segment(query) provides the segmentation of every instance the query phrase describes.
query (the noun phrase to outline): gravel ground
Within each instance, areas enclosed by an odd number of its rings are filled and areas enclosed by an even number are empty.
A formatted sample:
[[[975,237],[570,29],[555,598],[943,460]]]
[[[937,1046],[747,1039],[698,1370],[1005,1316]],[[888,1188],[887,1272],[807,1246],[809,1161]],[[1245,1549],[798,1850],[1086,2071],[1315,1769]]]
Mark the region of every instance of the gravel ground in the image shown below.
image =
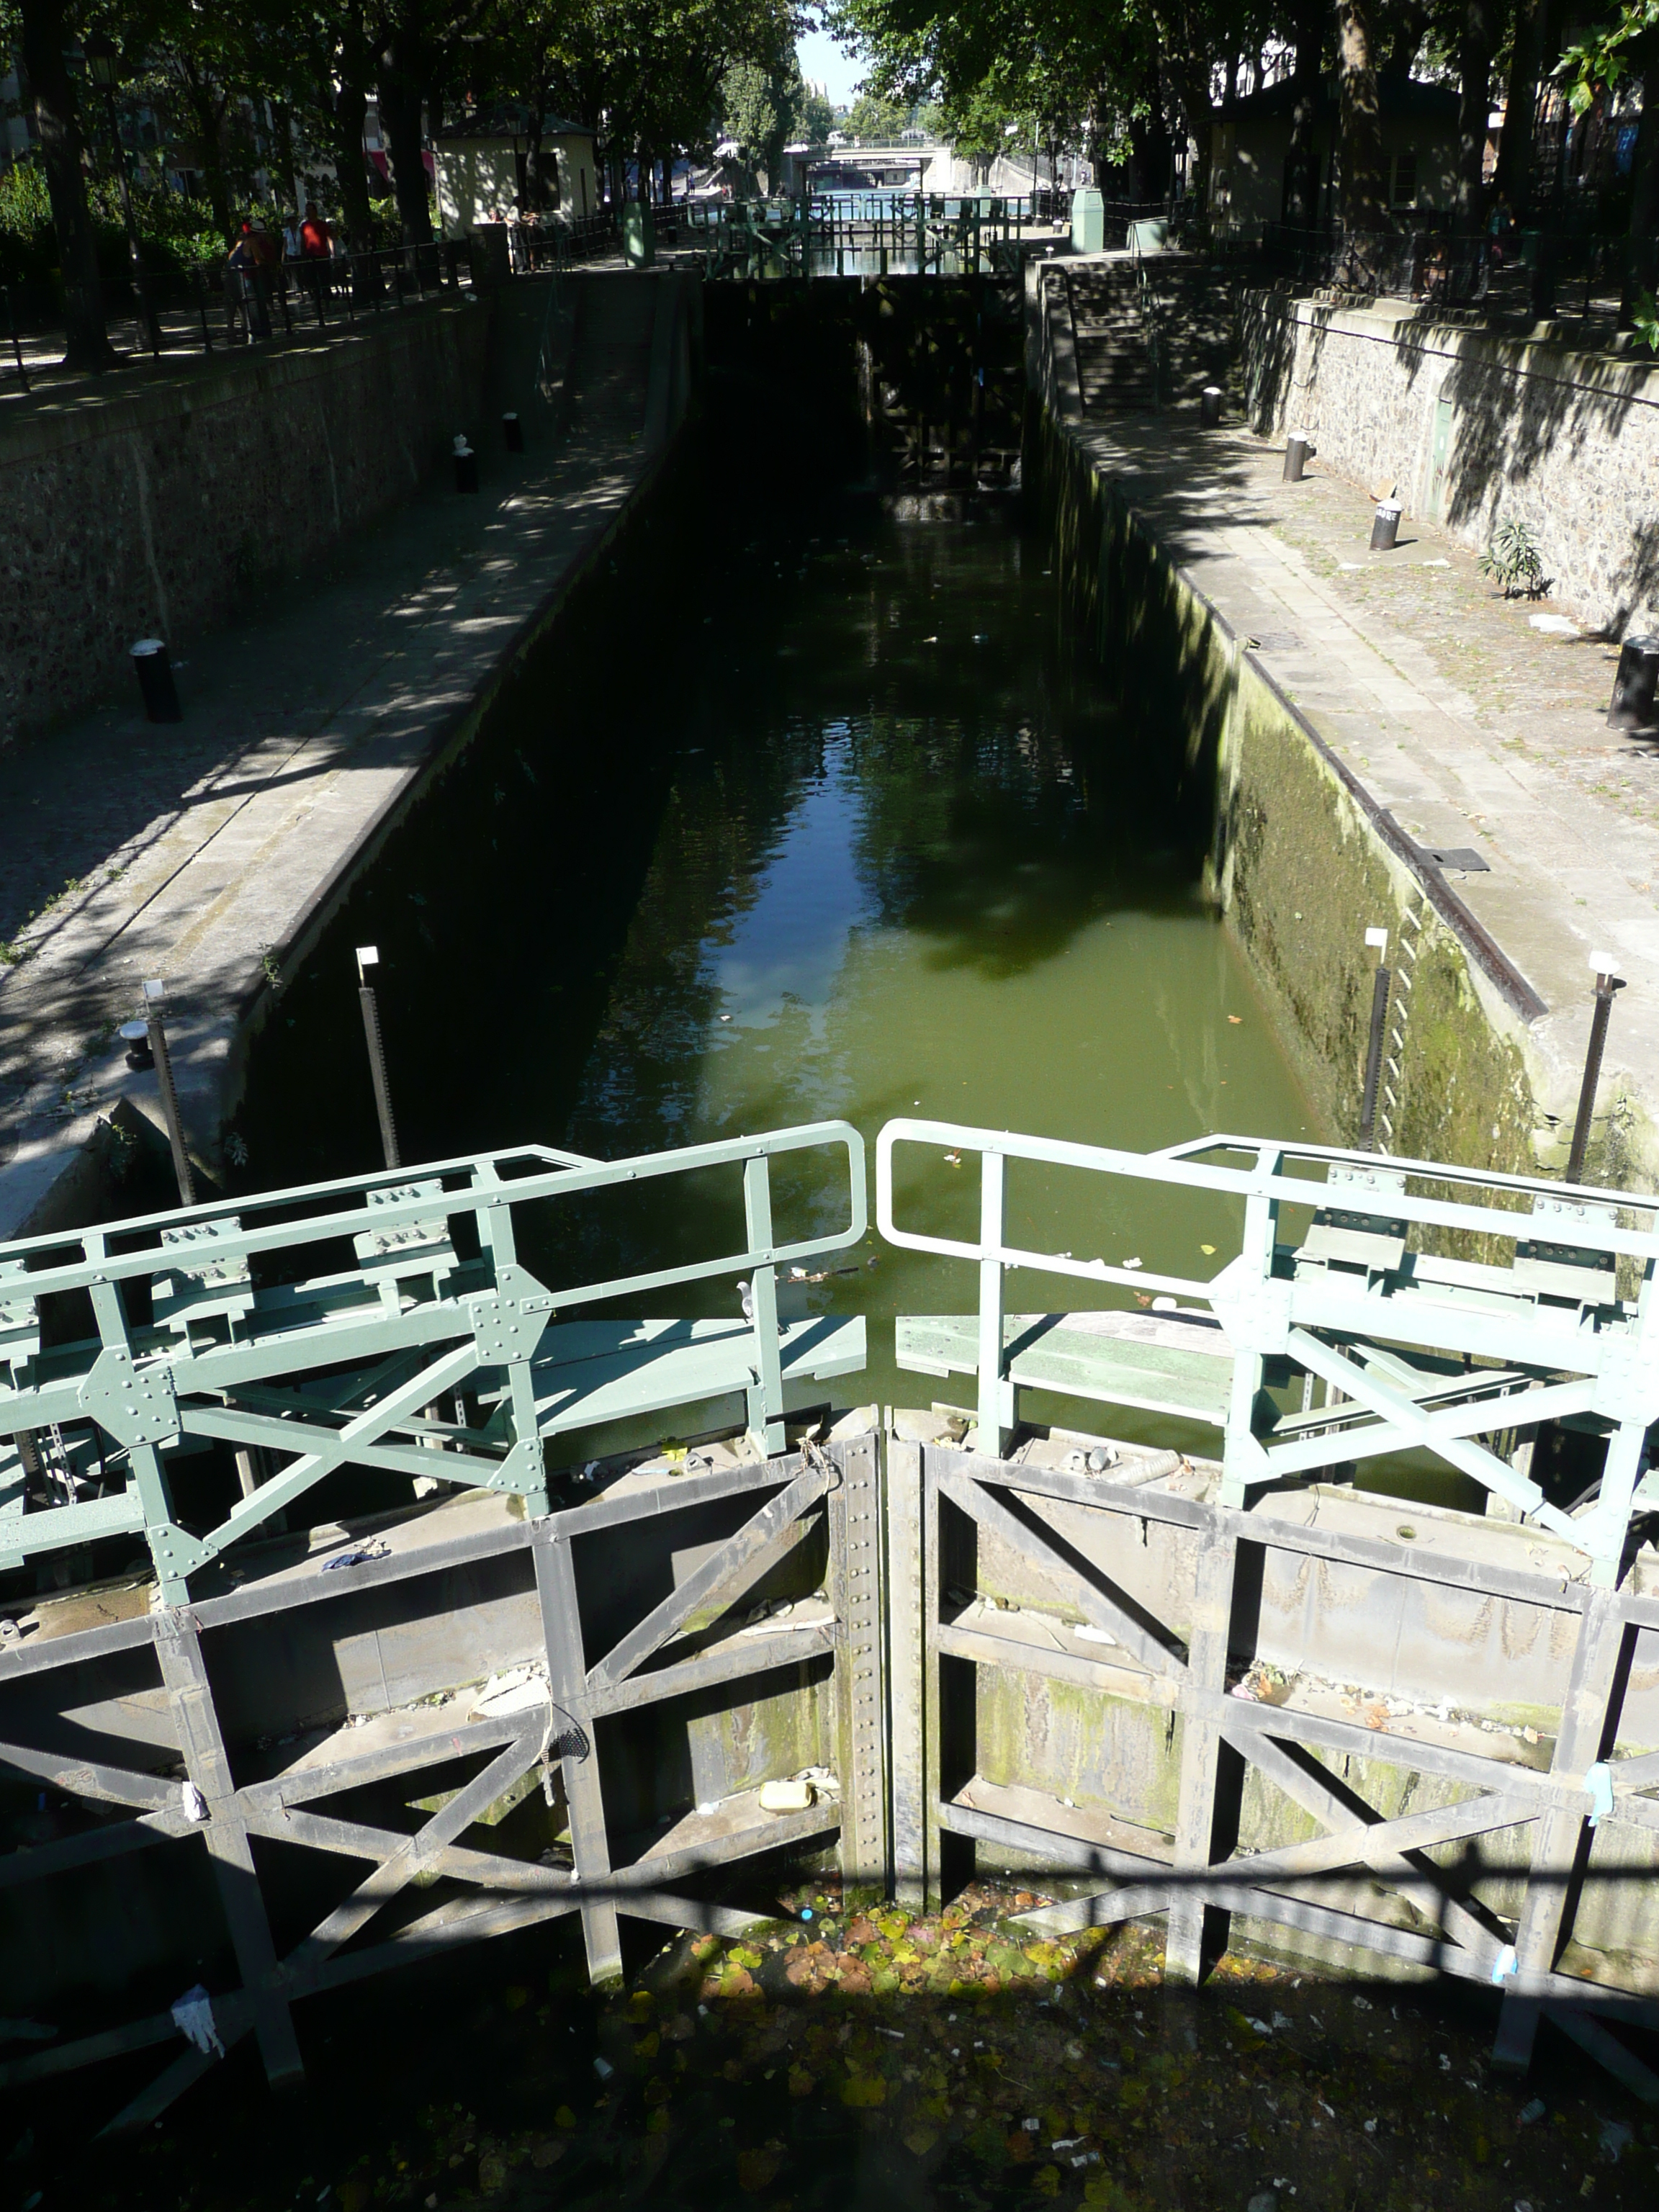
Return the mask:
[[[1272,1963],[1229,1955],[1199,1995],[1163,1987],[1156,1927],[1049,1944],[1009,1923],[1031,1895],[974,1887],[939,1916],[915,1919],[888,1905],[846,1910],[835,1888],[801,1891],[781,1900],[793,1919],[761,1926],[744,1942],[680,1938],[655,1957],[628,1990],[592,2001],[562,1966],[542,1989],[477,1968],[465,1999],[416,1997],[416,2011],[331,2013],[330,2034],[306,2050],[313,2088],[301,2106],[273,2107],[252,2072],[213,2079],[133,2148],[81,2161],[29,2142],[3,2167],[16,2207],[252,2209],[490,2206],[496,2212],[648,2203],[659,2212],[744,2202],[775,2212],[823,2208],[1000,2208],[1039,2199],[1117,2212],[1236,2208],[1235,2212],[1528,2211],[1579,2204],[1652,2206],[1659,2126],[1621,2091],[1547,2034],[1528,2082],[1492,2075],[1486,2009],[1410,1985],[1316,1981]],[[521,1975],[535,1949],[520,1948],[508,1965]]]

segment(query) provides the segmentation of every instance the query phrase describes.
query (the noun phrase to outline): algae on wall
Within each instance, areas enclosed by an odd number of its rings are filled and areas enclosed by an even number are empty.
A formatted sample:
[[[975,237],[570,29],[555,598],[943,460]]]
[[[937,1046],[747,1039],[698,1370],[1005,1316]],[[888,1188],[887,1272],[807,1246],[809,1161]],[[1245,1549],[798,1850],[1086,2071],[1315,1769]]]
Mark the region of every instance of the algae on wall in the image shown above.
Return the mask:
[[[1175,830],[1205,855],[1205,884],[1239,945],[1321,1119],[1334,1141],[1354,1141],[1359,1132],[1376,957],[1364,945],[1367,928],[1386,928],[1394,982],[1386,1038],[1401,1048],[1382,1073],[1386,1148],[1401,1155],[1517,1173],[1534,1171],[1534,1129],[1540,1119],[1519,1047],[1497,1026],[1456,937],[1430,906],[1416,875],[1382,840],[1328,755],[1210,605],[1164,553],[1084,448],[1045,410],[1036,439],[1065,599],[1100,659],[1103,678],[1169,755]]]

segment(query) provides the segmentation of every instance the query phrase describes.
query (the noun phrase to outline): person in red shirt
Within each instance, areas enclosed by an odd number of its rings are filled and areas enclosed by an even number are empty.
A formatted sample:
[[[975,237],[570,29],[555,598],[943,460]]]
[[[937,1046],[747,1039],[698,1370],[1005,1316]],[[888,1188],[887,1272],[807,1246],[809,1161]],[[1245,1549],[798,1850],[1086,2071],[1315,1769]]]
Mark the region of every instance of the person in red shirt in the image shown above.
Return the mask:
[[[334,248],[331,230],[314,203],[307,203],[301,231],[301,257],[309,261],[325,261],[332,258]]]
[[[333,238],[329,226],[314,202],[308,202],[300,229],[301,279],[314,301],[319,298],[326,267],[333,254]]]

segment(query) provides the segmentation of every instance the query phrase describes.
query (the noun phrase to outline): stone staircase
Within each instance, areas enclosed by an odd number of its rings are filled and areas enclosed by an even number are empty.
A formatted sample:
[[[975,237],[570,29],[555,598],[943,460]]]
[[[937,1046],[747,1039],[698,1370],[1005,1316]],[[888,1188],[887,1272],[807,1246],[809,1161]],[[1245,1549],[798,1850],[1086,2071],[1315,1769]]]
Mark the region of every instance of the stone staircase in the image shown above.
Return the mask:
[[[1225,280],[1200,261],[1162,254],[1137,264],[1128,256],[1081,261],[1064,267],[1081,393],[1085,410],[1104,412],[1195,404],[1206,383],[1225,385],[1237,348],[1233,301]]]

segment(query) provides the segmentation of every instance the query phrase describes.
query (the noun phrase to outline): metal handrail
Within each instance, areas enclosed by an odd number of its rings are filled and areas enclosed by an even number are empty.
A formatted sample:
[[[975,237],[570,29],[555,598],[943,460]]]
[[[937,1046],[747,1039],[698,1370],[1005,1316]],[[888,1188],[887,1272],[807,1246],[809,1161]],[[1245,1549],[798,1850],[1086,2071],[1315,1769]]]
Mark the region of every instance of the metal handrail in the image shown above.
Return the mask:
[[[1222,1323],[1236,1356],[1224,1451],[1224,1500],[1242,1504],[1250,1489],[1316,1466],[1329,1454],[1307,1443],[1272,1445],[1255,1432],[1255,1411],[1267,1359],[1288,1362],[1377,1415],[1358,1451],[1351,1431],[1344,1439],[1347,1456],[1425,1447],[1585,1552],[1599,1583],[1615,1580],[1645,1462],[1648,1429],[1659,1419],[1659,1197],[1563,1185],[1550,1180],[1252,1137],[1208,1135],[1149,1155],[903,1116],[884,1126],[876,1146],[877,1224],[882,1237],[902,1248],[975,1263],[981,1271],[975,1376],[981,1449],[1000,1454],[1016,1407],[1005,1342],[1005,1273],[1016,1268],[1203,1303]],[[1006,1163],[1015,1158],[1243,1200],[1245,1221],[1237,1255],[1206,1279],[1012,1245],[1005,1233]],[[1537,1484],[1478,1443],[1467,1407],[1426,1413],[1341,1347],[1423,1346],[1525,1370],[1522,1420],[1591,1414],[1612,1428],[1599,1502],[1578,1520],[1547,1503]],[[1413,1253],[1412,1269],[1332,1273],[1276,1240],[1282,1206],[1332,1210],[1383,1226],[1410,1225],[1638,1261],[1642,1282],[1633,1302],[1613,1295],[1547,1307],[1522,1276],[1482,1263],[1447,1264]],[[894,1218],[893,1158],[902,1143],[981,1155],[981,1224],[974,1241],[901,1228]],[[1412,1181],[1534,1201],[1525,1211],[1411,1190]],[[1247,1166],[1209,1164],[1216,1152],[1245,1153]]]
[[[147,1536],[167,1602],[178,1601],[190,1574],[343,1462],[362,1462],[511,1492],[545,1513],[546,1482],[531,1363],[554,1315],[677,1285],[747,1275],[749,1427],[769,1449],[782,1448],[784,1410],[775,1272],[854,1245],[867,1231],[863,1139],[851,1124],[835,1120],[606,1163],[538,1146],[459,1158],[192,1207],[0,1245],[0,1437],[17,1440],[0,1458],[0,1565],[122,1531]],[[724,1167],[740,1169],[745,1221],[742,1248],[685,1264],[547,1287],[519,1261],[514,1215],[526,1205]],[[191,1435],[299,1456],[205,1533],[177,1523],[161,1454]],[[828,1147],[846,1151],[847,1227],[781,1243],[774,1236],[769,1164],[777,1157]],[[44,1474],[38,1438],[70,1424],[94,1431],[100,1480],[123,1480],[112,1495],[29,1509],[28,1487]],[[452,1431],[455,1449],[415,1449],[405,1431],[414,1413],[481,1371],[506,1376],[501,1424],[491,1433]],[[351,1240],[358,1267],[289,1284],[254,1284],[252,1262]],[[40,1300],[76,1291],[89,1296],[97,1335],[43,1348]],[[462,1261],[450,1243],[451,1223],[470,1213],[477,1222],[480,1257]],[[264,1393],[282,1377],[283,1406],[238,1407],[238,1395]],[[132,1321],[132,1292],[160,1300],[159,1319]],[[317,1426],[315,1415],[349,1412],[345,1431]],[[351,1376],[331,1398],[327,1377]]]

